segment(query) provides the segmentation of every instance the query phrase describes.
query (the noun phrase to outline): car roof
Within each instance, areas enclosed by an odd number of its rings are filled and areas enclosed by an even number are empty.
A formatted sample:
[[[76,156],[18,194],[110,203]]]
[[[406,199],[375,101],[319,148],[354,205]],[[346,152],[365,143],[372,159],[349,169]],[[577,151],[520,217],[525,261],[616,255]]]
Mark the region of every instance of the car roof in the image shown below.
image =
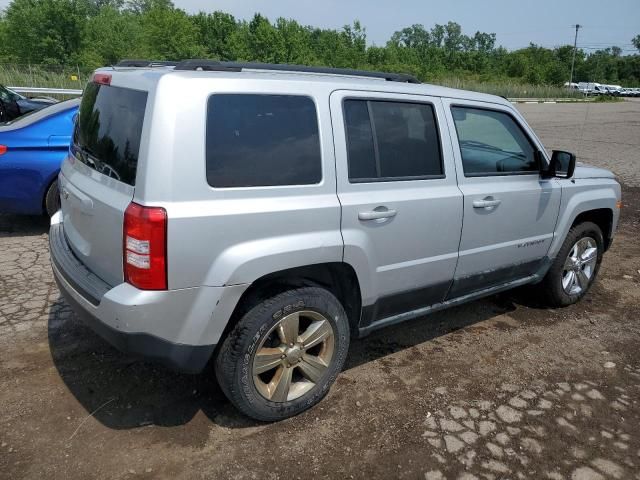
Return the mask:
[[[210,71],[176,70],[172,67],[139,68],[121,67],[106,67],[95,72],[112,74],[113,78],[112,85],[148,89],[163,77],[168,76],[175,77],[186,80],[203,78],[233,80],[250,80],[276,82],[303,82],[332,87],[336,90],[358,90],[452,98],[502,104],[511,104],[507,99],[494,95],[424,83],[410,83],[395,81],[390,81],[380,78],[327,73],[283,71],[242,69],[242,71]]]

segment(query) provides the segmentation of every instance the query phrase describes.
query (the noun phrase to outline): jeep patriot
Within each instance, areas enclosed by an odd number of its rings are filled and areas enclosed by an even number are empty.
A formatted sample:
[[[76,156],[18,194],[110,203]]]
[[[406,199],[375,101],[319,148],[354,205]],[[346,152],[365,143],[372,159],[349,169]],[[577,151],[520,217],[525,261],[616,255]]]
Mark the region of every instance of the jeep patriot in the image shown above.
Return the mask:
[[[343,367],[350,341],[371,331],[525,284],[549,306],[562,307],[579,301],[592,285],[618,224],[621,188],[610,171],[578,164],[573,154],[559,150],[550,154],[511,103],[500,97],[419,83],[408,75],[295,66],[187,60],[176,65],[128,62],[97,70],[84,92],[70,150],[60,172],[61,209],[53,216],[50,232],[51,265],[61,292],[80,318],[116,347],[186,372],[200,372],[210,361],[223,392],[240,411],[258,420],[274,421],[298,414],[321,400]]]

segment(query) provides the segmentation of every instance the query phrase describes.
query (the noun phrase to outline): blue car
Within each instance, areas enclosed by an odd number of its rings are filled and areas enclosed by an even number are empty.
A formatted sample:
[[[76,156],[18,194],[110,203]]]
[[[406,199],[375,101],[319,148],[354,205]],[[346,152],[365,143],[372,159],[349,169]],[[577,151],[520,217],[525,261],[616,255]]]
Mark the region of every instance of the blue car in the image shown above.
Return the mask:
[[[75,116],[78,110],[80,99],[75,99],[59,103],[31,113],[9,122],[0,125],[0,213],[28,214],[37,215],[45,213],[51,216],[59,209],[60,202],[57,184],[57,178],[60,166],[69,149]]]

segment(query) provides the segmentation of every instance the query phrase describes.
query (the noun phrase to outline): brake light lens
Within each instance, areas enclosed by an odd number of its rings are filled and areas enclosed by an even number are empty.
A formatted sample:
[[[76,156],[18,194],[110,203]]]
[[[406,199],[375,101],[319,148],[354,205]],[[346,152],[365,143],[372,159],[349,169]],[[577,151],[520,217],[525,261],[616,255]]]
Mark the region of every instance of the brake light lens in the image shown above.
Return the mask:
[[[100,73],[95,73],[93,76],[93,82],[98,84],[105,85],[111,85],[112,75],[108,74]]]
[[[8,149],[7,146],[3,145],[0,145],[0,155],[2,155],[6,153]]]
[[[132,202],[127,208],[124,215],[123,249],[124,253],[124,278],[126,282],[143,290],[167,290],[167,260],[166,255],[167,233],[167,214],[165,209],[161,207],[147,207]]]

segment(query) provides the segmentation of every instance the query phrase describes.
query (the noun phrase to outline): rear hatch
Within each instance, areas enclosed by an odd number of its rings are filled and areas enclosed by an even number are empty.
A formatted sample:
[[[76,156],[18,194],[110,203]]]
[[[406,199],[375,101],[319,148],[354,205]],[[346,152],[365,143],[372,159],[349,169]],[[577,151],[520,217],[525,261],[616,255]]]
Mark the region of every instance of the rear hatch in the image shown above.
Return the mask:
[[[148,92],[92,82],[85,88],[73,137],[69,159],[64,162],[60,179],[60,186],[64,231],[70,247],[78,258],[95,274],[111,285],[116,285],[123,282],[123,214],[133,198],[143,125]]]

